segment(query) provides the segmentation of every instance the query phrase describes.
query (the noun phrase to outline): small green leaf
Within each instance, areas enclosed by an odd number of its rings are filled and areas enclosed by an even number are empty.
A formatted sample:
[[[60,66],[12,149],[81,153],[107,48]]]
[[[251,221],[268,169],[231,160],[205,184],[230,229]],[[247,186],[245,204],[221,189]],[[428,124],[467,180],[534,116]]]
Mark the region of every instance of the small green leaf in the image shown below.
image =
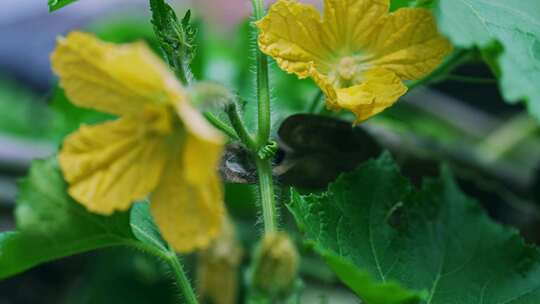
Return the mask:
[[[508,102],[513,103],[526,100],[530,114],[540,120],[540,49],[540,2],[536,0],[522,0],[518,1],[498,0],[439,0],[435,9],[441,31],[449,37],[456,46],[466,48],[476,46],[484,49],[493,47],[493,42],[499,42],[503,50],[496,59],[502,72],[500,83],[504,97]],[[488,63],[493,66],[493,59],[488,59]]]
[[[108,217],[100,216],[87,212],[84,207],[70,198],[66,192],[66,185],[59,170],[55,159],[34,161],[29,174],[20,184],[20,193],[17,200],[16,214],[17,232],[8,232],[0,235],[0,279],[8,277],[24,271],[39,264],[75,254],[110,246],[124,245],[134,240],[129,224],[129,213],[118,213]]]
[[[188,9],[183,19],[179,21],[173,9],[167,4],[165,0],[150,0],[150,4],[152,13],[152,23],[154,26],[154,30],[157,36],[166,59],[180,80],[185,84],[189,84],[193,77],[190,66],[193,59],[195,57],[196,49],[194,44],[197,32],[196,28],[190,24],[191,13]]]
[[[293,191],[290,209],[307,239],[322,256],[344,282],[360,296],[366,304],[423,303],[435,304],[504,303],[521,304],[536,303],[540,295],[540,254],[539,249],[525,245],[515,230],[505,228],[493,222],[475,201],[464,195],[456,185],[450,173],[444,169],[441,178],[427,180],[421,189],[415,189],[408,180],[401,176],[396,165],[387,154],[377,160],[367,162],[355,171],[342,176],[321,195],[302,196]]]
[[[142,203],[137,203],[131,208],[130,224],[133,235],[139,240],[145,244],[149,245],[164,252],[168,251],[168,246],[161,236],[160,232],[153,219],[150,212],[150,207],[148,202],[140,202]]]
[[[48,1],[49,11],[51,12],[55,11],[67,5],[77,1],[78,0],[50,0]]]

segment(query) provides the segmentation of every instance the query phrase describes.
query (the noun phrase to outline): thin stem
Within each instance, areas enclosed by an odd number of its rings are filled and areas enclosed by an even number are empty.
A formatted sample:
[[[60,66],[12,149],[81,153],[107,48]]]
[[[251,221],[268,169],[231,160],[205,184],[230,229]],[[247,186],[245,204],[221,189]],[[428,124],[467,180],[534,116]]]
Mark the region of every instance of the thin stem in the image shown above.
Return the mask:
[[[257,88],[258,110],[258,123],[257,146],[260,148],[267,144],[270,136],[271,121],[270,98],[268,67],[268,60],[267,56],[257,49],[256,59],[257,63]],[[256,21],[260,20],[264,15],[265,13],[263,0],[252,0],[254,11],[254,16]]]
[[[257,156],[256,163],[258,173],[261,201],[265,233],[274,232],[277,230],[277,211],[275,201],[272,177],[271,161],[268,159],[262,159]]]
[[[258,109],[258,131],[257,135],[255,157],[259,180],[259,184],[264,225],[266,234],[277,230],[277,211],[275,202],[271,160],[267,157],[259,155],[258,150],[262,149],[268,144],[270,137],[271,120],[270,97],[268,69],[268,58],[258,48],[256,57],[257,63],[257,87]],[[263,0],[252,0],[255,21],[262,19],[265,13]]]
[[[450,73],[454,69],[469,59],[472,54],[469,50],[462,49],[454,51],[435,71],[434,71],[429,75],[419,80],[413,81],[409,83],[408,87],[409,91],[411,91],[416,88],[442,79]]]
[[[186,275],[182,265],[179,260],[177,256],[174,252],[170,252],[167,255],[167,261],[171,268],[179,288],[181,290],[184,297],[185,303],[190,304],[198,304],[198,301],[190,282]]]
[[[451,74],[447,76],[447,79],[450,80],[460,82],[476,84],[485,84],[487,85],[492,84],[496,84],[498,80],[491,78],[485,78],[477,77],[465,76],[459,75]]]
[[[312,113],[311,114],[319,112],[318,109],[319,108],[323,97],[323,93],[322,90],[318,90],[317,94],[310,104],[308,111],[308,113]]]
[[[232,139],[236,140],[240,139],[239,138],[234,129],[221,120],[212,113],[210,112],[204,112],[203,114],[206,119],[216,128],[220,130]]]
[[[227,106],[226,111],[232,126],[235,131],[237,135],[241,140],[252,152],[256,154],[258,149],[255,141],[251,135],[248,131],[240,116],[240,114],[237,109],[236,103],[234,102]]]
[[[139,241],[120,239],[117,244],[136,248],[161,260],[167,263],[171,269],[174,276],[175,283],[187,304],[198,304],[197,298],[189,280],[187,277],[182,265],[174,251],[160,246],[159,248]]]

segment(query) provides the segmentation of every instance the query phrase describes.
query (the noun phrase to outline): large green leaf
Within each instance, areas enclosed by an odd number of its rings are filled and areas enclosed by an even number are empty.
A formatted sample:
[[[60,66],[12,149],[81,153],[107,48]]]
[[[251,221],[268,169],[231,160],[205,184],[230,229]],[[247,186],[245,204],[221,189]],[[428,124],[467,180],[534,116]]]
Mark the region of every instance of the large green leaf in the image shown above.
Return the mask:
[[[491,49],[495,40],[504,48],[497,61],[502,72],[500,83],[505,99],[512,103],[524,100],[528,102],[529,112],[540,121],[540,0],[521,0],[517,1],[505,0],[439,0],[436,9],[440,30],[449,37],[456,46],[463,47],[470,47],[477,46],[483,49]]]
[[[55,159],[35,161],[28,176],[20,183],[20,193],[17,201],[16,214],[17,232],[8,232],[0,235],[0,279],[16,274],[42,263],[79,253],[104,247],[127,244],[135,239],[130,229],[128,213],[118,213],[112,216],[106,217],[89,213],[79,204],[69,197],[66,191],[66,185],[59,170]]]
[[[476,202],[462,193],[446,169],[440,178],[427,180],[421,189],[415,189],[406,178],[402,177],[391,157],[385,155],[377,160],[367,162],[354,172],[342,176],[321,195],[303,196],[293,191],[290,208],[306,237],[345,283],[352,289],[368,304],[419,303],[442,304],[494,303],[530,304],[537,303],[540,296],[540,254],[537,248],[526,246],[515,230],[502,227],[491,220]]]

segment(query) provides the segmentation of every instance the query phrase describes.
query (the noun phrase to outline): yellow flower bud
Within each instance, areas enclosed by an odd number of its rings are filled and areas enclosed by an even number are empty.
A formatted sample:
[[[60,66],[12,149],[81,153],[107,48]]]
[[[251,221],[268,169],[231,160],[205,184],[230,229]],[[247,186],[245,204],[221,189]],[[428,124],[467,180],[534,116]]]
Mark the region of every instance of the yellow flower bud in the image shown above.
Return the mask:
[[[238,269],[242,259],[243,251],[240,243],[237,239],[234,228],[229,219],[225,219],[221,233],[216,240],[212,243],[210,247],[198,253],[197,276],[197,289],[201,299],[209,300],[215,304],[232,304],[237,303],[238,285]]]
[[[256,250],[254,259],[254,268],[252,274],[252,283],[259,291],[273,296],[285,294],[291,290],[295,281],[297,275],[299,262],[299,256],[294,244],[286,233],[280,232],[266,234]]]

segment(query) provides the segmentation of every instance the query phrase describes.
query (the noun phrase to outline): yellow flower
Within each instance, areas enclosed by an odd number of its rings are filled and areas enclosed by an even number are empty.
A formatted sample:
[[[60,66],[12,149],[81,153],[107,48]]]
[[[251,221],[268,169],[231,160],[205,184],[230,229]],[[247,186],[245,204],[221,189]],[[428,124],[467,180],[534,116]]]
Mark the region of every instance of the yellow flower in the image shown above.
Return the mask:
[[[301,78],[312,77],[325,94],[327,105],[331,110],[348,109],[356,115],[358,121],[362,121],[382,111],[397,101],[408,89],[401,81],[419,79],[430,73],[442,60],[451,49],[449,42],[438,33],[432,14],[429,10],[414,8],[403,8],[389,14],[389,0],[325,0],[324,19],[315,7],[292,0],[278,0],[271,8],[267,16],[257,23],[260,32],[259,43],[261,51],[274,58],[282,69]]]
[[[187,252],[207,246],[219,233],[224,213],[222,186],[217,173],[217,168],[222,150],[223,140],[220,134],[210,126],[190,104],[184,90],[164,63],[143,43],[116,45],[103,42],[88,34],[75,32],[59,40],[58,45],[51,58],[53,70],[60,76],[60,83],[70,100],[78,106],[97,110],[119,116],[116,120],[93,126],[84,126],[66,139],[59,154],[59,163],[69,187],[70,195],[92,212],[106,215],[129,208],[133,202],[149,197],[151,201],[151,212],[165,239],[179,252]]]

